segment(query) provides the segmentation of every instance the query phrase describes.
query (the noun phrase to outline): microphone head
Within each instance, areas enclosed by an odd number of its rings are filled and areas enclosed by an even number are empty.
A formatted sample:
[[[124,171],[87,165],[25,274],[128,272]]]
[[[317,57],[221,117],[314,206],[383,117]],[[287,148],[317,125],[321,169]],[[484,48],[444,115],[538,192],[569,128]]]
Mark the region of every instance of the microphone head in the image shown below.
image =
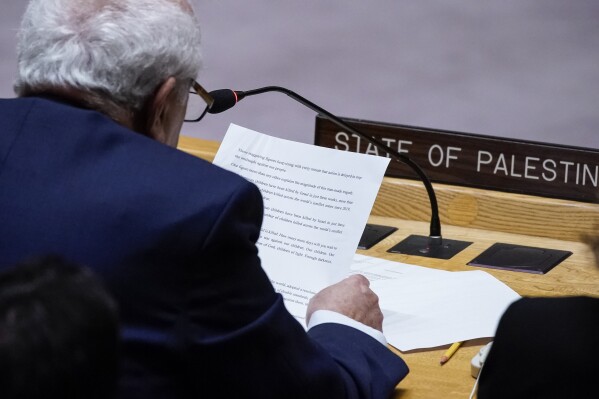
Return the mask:
[[[208,109],[208,113],[215,114],[223,112],[235,106],[237,102],[241,100],[244,96],[243,92],[237,92],[230,89],[218,89],[220,90],[215,90],[208,93],[214,98],[214,102],[210,108]]]

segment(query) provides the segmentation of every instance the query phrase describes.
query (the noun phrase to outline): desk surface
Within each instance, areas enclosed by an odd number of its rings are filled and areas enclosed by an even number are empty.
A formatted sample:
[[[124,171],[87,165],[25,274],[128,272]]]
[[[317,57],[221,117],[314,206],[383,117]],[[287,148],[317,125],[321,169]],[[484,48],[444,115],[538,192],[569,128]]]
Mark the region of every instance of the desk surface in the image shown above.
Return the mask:
[[[599,297],[599,268],[594,266],[594,257],[590,250],[581,240],[582,235],[591,233],[599,223],[599,204],[589,204],[442,185],[435,185],[438,197],[444,237],[474,242],[469,247],[448,261],[385,252],[410,234],[426,235],[428,231],[428,201],[420,183],[408,180],[385,178],[369,219],[370,223],[396,226],[397,231],[370,249],[358,253],[395,261],[453,271],[474,270],[467,263],[496,242],[509,243],[572,251],[572,255],[545,275],[484,269],[523,296],[561,296],[584,295]],[[467,399],[475,382],[470,373],[470,360],[490,338],[467,341],[445,365],[439,366],[439,360],[448,346],[432,349],[412,351],[400,354],[410,368],[410,374],[399,384],[393,398],[398,399]],[[178,148],[211,161],[220,143],[182,137]]]
[[[406,255],[386,253],[387,249],[414,232],[426,232],[429,223],[377,216],[371,216],[370,223],[392,225],[398,228],[396,232],[369,250],[357,252],[367,255],[391,260],[452,271],[474,270],[467,263],[495,242],[518,243],[528,245],[573,251],[572,255],[545,275],[541,275],[486,269],[482,269],[504,282],[523,296],[555,296],[586,295],[599,297],[599,268],[594,267],[594,256],[584,243],[566,241],[509,233],[496,232],[453,226],[444,226],[444,235],[448,238],[473,241],[473,244],[450,260],[438,260]],[[468,340],[445,365],[439,366],[439,360],[449,345],[432,350],[418,350],[400,354],[412,371],[399,385],[394,396],[395,399],[420,398],[468,398],[475,380],[470,376],[470,360],[489,339]]]

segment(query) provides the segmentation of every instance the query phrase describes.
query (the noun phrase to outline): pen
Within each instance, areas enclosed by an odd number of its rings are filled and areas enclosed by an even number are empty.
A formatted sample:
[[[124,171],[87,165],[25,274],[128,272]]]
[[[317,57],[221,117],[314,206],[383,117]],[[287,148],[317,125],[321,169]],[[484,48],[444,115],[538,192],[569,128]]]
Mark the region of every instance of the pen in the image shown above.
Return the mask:
[[[452,344],[440,359],[440,364],[442,365],[446,363],[454,354],[458,349],[461,346],[462,342],[457,342],[453,344]]]

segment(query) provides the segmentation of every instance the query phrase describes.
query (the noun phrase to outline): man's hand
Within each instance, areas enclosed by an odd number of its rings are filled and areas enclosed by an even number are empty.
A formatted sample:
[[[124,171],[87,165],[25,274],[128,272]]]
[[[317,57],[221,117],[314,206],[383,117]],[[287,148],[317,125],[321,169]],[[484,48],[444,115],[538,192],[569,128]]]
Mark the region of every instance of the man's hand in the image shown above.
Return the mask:
[[[338,283],[330,286],[317,293],[310,301],[308,307],[306,315],[306,321],[309,322],[311,315],[318,310],[328,310],[337,312],[382,332],[383,315],[379,306],[378,297],[369,287],[369,282],[367,278],[361,275],[353,275]]]

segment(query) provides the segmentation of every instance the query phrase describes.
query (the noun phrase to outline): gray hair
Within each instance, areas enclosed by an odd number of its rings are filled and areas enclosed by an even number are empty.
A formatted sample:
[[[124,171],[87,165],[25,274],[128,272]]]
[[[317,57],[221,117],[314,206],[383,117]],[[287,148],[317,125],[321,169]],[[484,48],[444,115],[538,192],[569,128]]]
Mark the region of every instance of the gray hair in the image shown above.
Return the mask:
[[[175,0],[31,0],[23,18],[19,35],[18,52],[18,75],[14,88],[17,95],[33,94],[51,88],[70,88],[96,94],[129,110],[138,111],[142,109],[145,102],[168,76],[176,77],[180,89],[198,74],[201,65],[199,28],[196,19]]]

